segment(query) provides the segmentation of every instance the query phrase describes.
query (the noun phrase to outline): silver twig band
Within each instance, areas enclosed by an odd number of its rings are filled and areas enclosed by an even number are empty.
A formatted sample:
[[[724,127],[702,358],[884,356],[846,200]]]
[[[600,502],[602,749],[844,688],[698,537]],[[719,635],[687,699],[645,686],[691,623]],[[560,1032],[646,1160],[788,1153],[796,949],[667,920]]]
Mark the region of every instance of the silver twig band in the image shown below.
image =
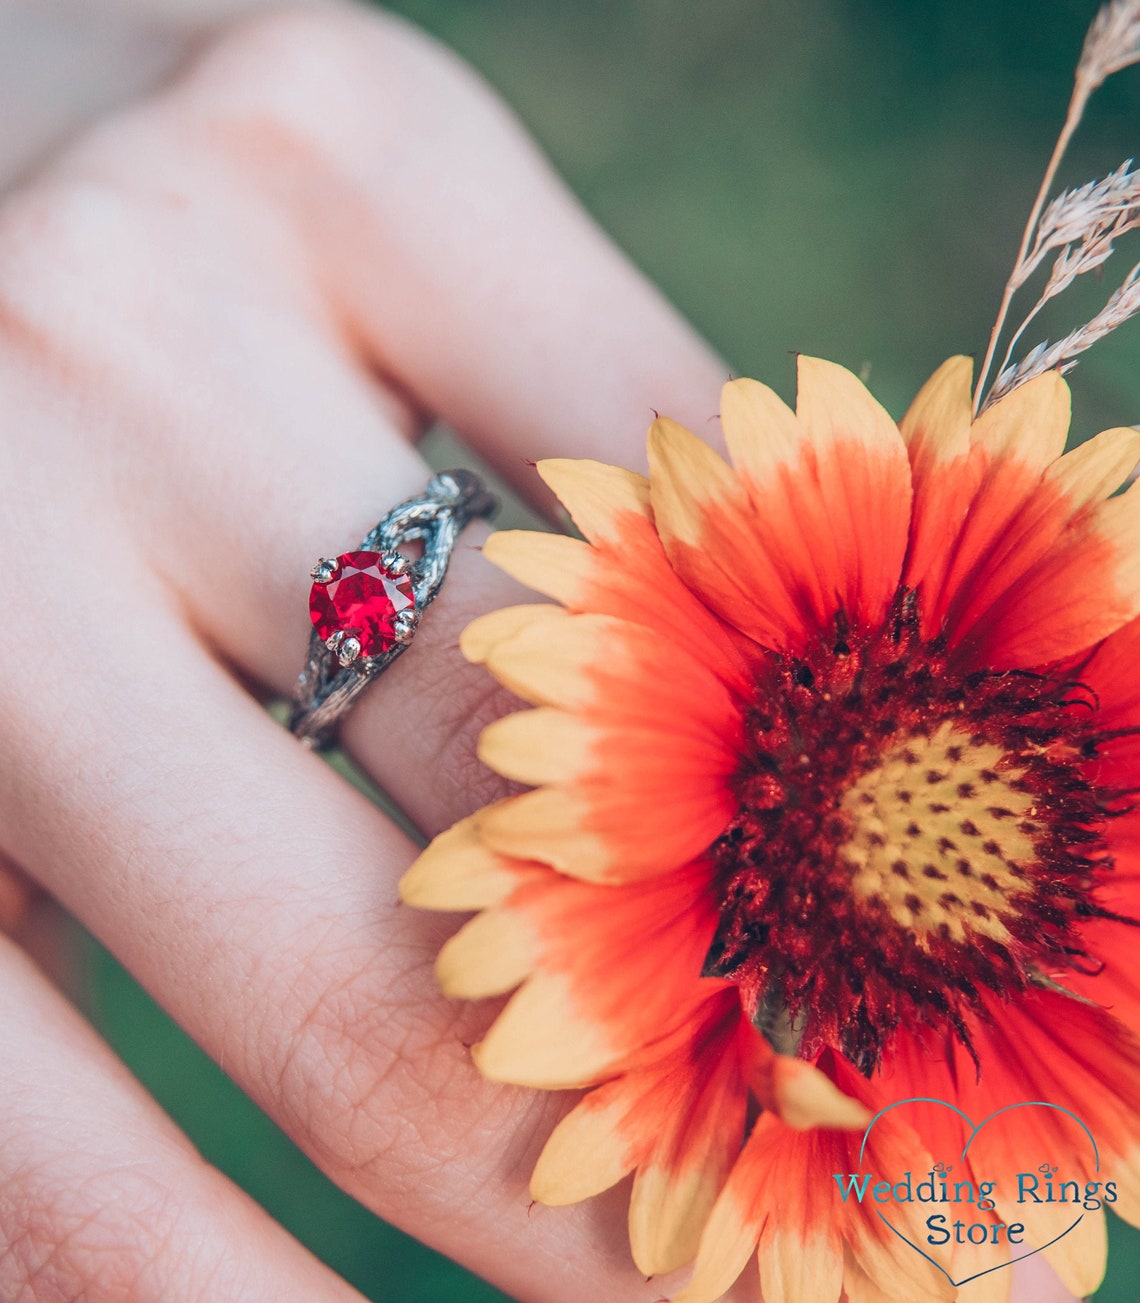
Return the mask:
[[[472,519],[492,513],[497,503],[478,476],[468,470],[450,470],[434,475],[421,495],[399,504],[382,518],[355,551],[318,561],[311,572],[310,612],[313,624],[307,665],[300,677],[288,727],[306,745],[317,749],[331,744],[337,722],[364,689],[410,645],[423,612],[439,592],[459,533]],[[401,554],[399,548],[416,541],[423,547],[415,561]]]

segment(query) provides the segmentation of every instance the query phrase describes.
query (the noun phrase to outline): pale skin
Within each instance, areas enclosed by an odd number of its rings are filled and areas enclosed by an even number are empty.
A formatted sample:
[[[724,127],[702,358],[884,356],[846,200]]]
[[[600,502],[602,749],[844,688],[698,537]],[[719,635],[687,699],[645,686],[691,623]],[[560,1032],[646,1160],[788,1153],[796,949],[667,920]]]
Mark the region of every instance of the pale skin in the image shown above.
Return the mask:
[[[490,91],[451,56],[397,20],[338,5],[21,2],[0,7],[0,51],[15,70],[0,133],[6,189],[0,212],[0,596],[0,847],[6,862],[0,892],[0,1299],[333,1301],[358,1297],[198,1156],[31,959],[54,908],[76,915],[339,1185],[521,1300],[658,1300],[670,1282],[644,1282],[628,1258],[621,1193],[569,1210],[528,1209],[528,1171],[567,1099],[483,1083],[464,1048],[489,1022],[489,1011],[445,1002],[432,982],[433,956],[456,922],[396,906],[396,884],[416,849],[393,824],[264,714],[257,697],[290,691],[306,647],[308,569],[317,557],[352,547],[387,507],[419,490],[429,475],[415,441],[440,415],[540,509],[548,510],[526,458],[588,455],[642,469],[644,430],[654,408],[705,431],[728,369],[593,226]],[[412,650],[357,705],[342,734],[347,748],[429,836],[498,793],[473,756],[477,730],[511,704],[458,655],[457,633],[474,614],[531,597],[484,563],[471,527]],[[1066,1299],[1036,1260],[1018,1283],[1027,1299]]]

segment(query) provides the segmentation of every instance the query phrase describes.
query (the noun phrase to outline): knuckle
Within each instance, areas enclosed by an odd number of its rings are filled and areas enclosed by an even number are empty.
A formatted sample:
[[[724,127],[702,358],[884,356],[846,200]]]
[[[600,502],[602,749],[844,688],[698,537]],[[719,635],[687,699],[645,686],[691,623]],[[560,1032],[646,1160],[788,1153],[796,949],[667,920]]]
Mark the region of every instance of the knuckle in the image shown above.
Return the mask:
[[[61,323],[58,308],[64,300],[64,287],[70,281],[74,297],[76,269],[84,264],[95,229],[105,224],[98,220],[102,197],[87,186],[64,185],[45,180],[8,203],[0,220],[0,327],[15,335],[42,337],[57,330]],[[68,318],[75,319],[75,306],[82,303],[83,295],[75,296]]]
[[[319,10],[282,5],[246,17],[227,28],[185,75],[177,89],[180,100],[213,128],[215,143],[233,143],[246,161],[251,130],[260,145],[279,146],[261,151],[271,167],[280,155],[288,156],[287,144],[309,148],[351,170],[353,165],[344,148],[367,125],[370,159],[385,151],[404,152],[411,126],[434,120],[441,114],[434,101],[469,92],[479,83],[455,56],[409,23],[390,13],[347,6]]]
[[[442,1001],[435,990],[431,964],[439,938],[408,938],[395,928],[385,946],[390,961],[396,947],[405,947],[404,963],[386,963],[387,978],[382,987],[375,975],[375,945],[362,947],[362,955],[324,956],[307,972],[306,997],[297,997],[289,1045],[279,1063],[272,1086],[282,1124],[340,1185],[375,1206],[417,1198],[428,1176],[451,1167],[489,1120],[518,1107],[517,1092],[484,1082],[474,1071],[467,1048],[482,1032],[486,1014]],[[431,918],[426,925],[442,933],[447,922]]]
[[[141,302],[147,290],[162,284],[153,224],[139,193],[132,194],[112,177],[61,173],[46,176],[9,202],[0,216],[0,329],[12,344],[28,346],[37,355],[64,367],[75,379],[78,359],[108,354],[135,305]]]
[[[5,1181],[0,1207],[0,1297],[24,1303],[52,1303],[82,1299],[92,1303],[114,1303],[162,1297],[156,1266],[166,1255],[176,1219],[169,1192],[139,1170],[121,1169],[91,1180],[76,1182],[63,1172],[23,1172],[19,1179]]]
[[[407,31],[402,24],[375,16],[343,11],[317,11],[282,4],[254,14],[228,27],[187,74],[181,88],[214,118],[254,113],[288,123],[305,123],[321,115],[350,108],[355,88],[351,74],[360,66],[362,36],[372,59],[394,51],[393,35]]]
[[[275,1073],[274,1089],[284,1112],[284,1125],[316,1156],[326,1170],[345,1176],[367,1167],[373,1158],[399,1144],[400,1109],[414,1092],[413,1060],[430,1058],[439,1048],[434,1040],[416,1047],[414,1029],[409,1035],[399,1011],[393,1011],[397,991],[376,992],[353,956],[341,954],[307,964],[305,991],[294,991],[294,1008],[290,1010],[288,1042]],[[361,955],[360,964],[375,961]]]

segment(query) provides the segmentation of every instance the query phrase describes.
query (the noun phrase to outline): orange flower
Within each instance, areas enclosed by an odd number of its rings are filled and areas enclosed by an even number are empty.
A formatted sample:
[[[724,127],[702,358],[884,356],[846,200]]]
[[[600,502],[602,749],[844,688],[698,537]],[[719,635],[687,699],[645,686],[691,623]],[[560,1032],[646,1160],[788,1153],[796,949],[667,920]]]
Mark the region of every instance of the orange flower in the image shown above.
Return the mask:
[[[994,1226],[1019,1220],[1009,1184],[1026,1163],[1064,1156],[1084,1178],[1116,1181],[1120,1214],[1140,1218],[1140,987],[1128,959],[1140,941],[1140,816],[1129,803],[1140,783],[1140,516],[1130,494],[1110,498],[1140,457],[1140,433],[1112,429],[1064,457],[1069,391],[1056,373],[1033,379],[971,421],[969,359],[946,362],[897,426],[852,374],[827,362],[801,357],[796,412],[753,380],[726,384],[720,414],[733,467],[683,428],[661,419],[649,431],[650,479],[592,462],[547,461],[538,468],[586,538],[500,532],[485,547],[491,561],[557,603],[499,610],[467,628],[463,651],[535,708],[500,719],[480,739],[485,763],[534,789],[486,808],[436,839],[403,881],[404,898],[425,908],[481,910],[442,950],[437,971],[447,994],[475,999],[517,990],[473,1055],[487,1077],[542,1088],[592,1088],[554,1131],[532,1179],[535,1198],[557,1204],[589,1197],[635,1171],[630,1211],[632,1254],[647,1275],[697,1263],[683,1303],[707,1303],[726,1290],[756,1251],[767,1303],[953,1299],[972,1246],[913,1252],[906,1208],[892,1207],[894,1228],[840,1190],[835,1173],[901,1174],[960,1154],[970,1129],[956,1112],[928,1104],[890,1110],[862,1137],[871,1116],[901,1098],[943,1099],[975,1120],[1020,1101],[1048,1101],[1082,1117],[1099,1143],[1099,1171],[1058,1109],[1024,1109],[977,1133],[960,1171],[996,1184]],[[1093,1290],[1104,1270],[1105,1218],[1098,1208],[1044,1252],[1075,1294]],[[1028,1225],[1025,1244],[1041,1245],[1065,1229],[1054,1207]],[[969,1299],[1004,1298],[1009,1271],[984,1276]],[[1009,1261],[1008,1245],[983,1264]]]

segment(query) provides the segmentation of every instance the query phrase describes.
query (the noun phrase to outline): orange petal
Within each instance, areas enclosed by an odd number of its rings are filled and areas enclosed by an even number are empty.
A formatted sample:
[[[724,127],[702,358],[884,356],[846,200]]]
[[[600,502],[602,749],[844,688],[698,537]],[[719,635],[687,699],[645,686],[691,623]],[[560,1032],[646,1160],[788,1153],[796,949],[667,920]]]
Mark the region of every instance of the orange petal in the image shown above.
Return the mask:
[[[787,627],[782,639],[774,645],[802,646],[816,629],[830,624],[836,604],[825,576],[835,571],[837,558],[815,480],[816,450],[808,444],[806,427],[770,388],[748,378],[731,381],[722,390],[721,421],[733,465],[752,502],[750,528],[757,537],[748,550],[757,552],[757,571],[763,562],[762,583],[775,589],[769,599],[777,618]],[[697,559],[688,557],[685,564],[695,567]]]
[[[1140,723],[1140,676],[1135,672],[1140,659],[1140,619],[1134,619],[1108,637],[1079,669],[1079,678],[1094,691],[1099,706],[1101,723],[1108,729],[1119,729]]]
[[[1138,443],[1133,434],[1114,431],[1063,458],[1055,457],[1068,410],[1067,390],[1060,381],[1042,377],[1047,383],[1011,406],[1004,422],[995,424],[1006,400],[989,410],[973,429],[987,423],[988,435],[976,438],[968,456],[916,470],[916,522],[904,582],[918,589],[925,634],[944,634],[962,666],[1030,667],[1075,656],[1140,612],[1140,568],[1134,558],[1140,527],[1127,498],[1104,501],[1098,496],[1116,486]],[[1036,418],[1048,427],[1040,438],[1028,428]],[[1092,573],[1105,577],[1094,585],[1087,581]]]
[[[726,1191],[716,1202],[701,1238],[692,1278],[685,1288],[672,1296],[672,1303],[713,1303],[727,1293],[755,1254],[758,1230],[763,1214],[754,1209],[751,1204],[729,1197]],[[819,1296],[819,1303],[832,1303],[837,1293],[830,1300],[827,1295]]]
[[[1130,492],[1101,504],[1068,527],[1046,552],[1025,566],[1031,551],[1024,547],[1017,567],[1003,562],[1001,581],[976,588],[957,632],[963,654],[975,663],[1025,668],[1072,656],[1119,629],[1140,612],[1140,496]],[[966,624],[972,625],[968,636],[962,637]],[[1089,575],[1097,575],[1097,583],[1089,583]],[[1042,530],[1043,542],[1051,541]]]
[[[696,765],[689,768],[634,746],[614,748],[630,758],[645,755],[644,771],[627,774],[621,783],[607,784],[600,775],[598,781],[538,789],[496,807],[481,823],[481,835],[491,848],[510,857],[537,860],[584,881],[612,884],[629,883],[666,874],[705,850],[726,827],[735,807],[728,787]],[[659,803],[678,777],[681,782],[665,806]]]
[[[879,624],[896,592],[906,549],[912,502],[911,476],[904,443],[895,423],[854,375],[833,363],[801,356],[798,361],[797,414],[816,452],[821,501],[825,504],[842,572],[836,576],[836,588],[853,624]]]
[[[739,482],[731,469],[710,446],[679,424],[666,418],[658,418],[651,427],[648,440],[651,472],[651,505],[659,531],[682,543],[700,545],[705,535],[705,514],[710,504],[742,504],[744,497]]]
[[[587,772],[593,762],[593,749],[597,742],[597,730],[580,716],[549,706],[504,716],[484,729],[479,739],[478,754],[481,761],[503,776],[516,781],[534,785],[571,781]]]
[[[1110,430],[1062,458],[1069,416],[1068,386],[1054,373],[1038,377],[986,411],[970,429],[970,453],[962,453],[961,426],[968,378],[965,368],[948,366],[933,379],[906,422],[915,461],[916,512],[904,583],[917,588],[926,635],[944,634],[962,666],[1030,667],[1075,656],[1140,612],[1140,565],[1135,561],[1140,525],[1136,511],[1116,499],[1104,502],[1140,457],[1140,434],[1129,430]],[[956,431],[945,442],[925,437],[935,425]]]
[[[925,598],[928,605],[936,599],[948,564],[948,541],[957,537],[977,489],[981,458],[970,459],[970,426],[972,421],[971,358],[953,357],[943,364],[921,390],[899,426],[907,443],[914,484],[914,503],[908,552],[903,581],[910,588],[925,580]],[[938,632],[937,620],[931,615],[928,632]]]
[[[669,871],[703,851],[722,832],[734,809],[729,780],[737,764],[735,752],[713,733],[691,730],[692,721],[662,719],[660,726],[613,725],[547,708],[510,715],[488,727],[480,738],[479,757],[504,777],[523,782],[557,784],[503,806],[483,824],[483,836],[497,852],[546,862],[562,871],[591,881],[624,882]]]
[[[462,820],[435,838],[405,873],[399,884],[400,900],[419,908],[450,911],[474,910],[497,904],[508,896],[533,867],[497,854],[489,849],[478,836],[477,826],[480,815]]]
[[[1018,1200],[1019,1172],[1035,1170],[1038,1156],[1063,1162],[1056,1181],[1075,1180],[1083,1192],[1087,1183],[1120,1178],[1121,1205],[1140,1217],[1140,1187],[1129,1203],[1128,1170],[1130,1155],[1137,1155],[1140,1047],[1121,1026],[1096,1007],[1050,992],[1034,992],[1015,1003],[994,1002],[989,1016],[970,1031],[981,1068],[980,1075],[962,1045],[946,1038],[941,1055],[931,1050],[940,1038],[928,1036],[929,1045],[899,1037],[878,1086],[886,1098],[930,1097],[955,1102],[976,1124],[995,1114],[1002,1115],[972,1138],[965,1161],[976,1182],[992,1181],[998,1221],[1024,1224],[1026,1245],[1041,1246],[1065,1234],[1044,1253],[1069,1290],[1082,1297],[1096,1289],[1106,1260],[1103,1215],[1070,1202]],[[961,1152],[970,1131],[951,1109],[907,1104],[906,1120],[916,1127],[933,1153],[945,1159]],[[988,1258],[980,1252],[961,1253],[972,1272],[986,1269]],[[1100,1154],[1100,1171],[1093,1145],[1073,1114],[1088,1124]],[[1008,1245],[989,1252],[995,1263],[1008,1260]],[[1080,1227],[1068,1230],[1083,1215]]]
[[[972,1277],[957,1297],[965,1303],[1009,1303],[1014,1281],[1014,1272],[1008,1265],[1011,1254],[1010,1246],[1001,1239],[1002,1232],[998,1231],[999,1242],[996,1246],[989,1242],[985,1248],[969,1244],[955,1247],[950,1272],[953,1279],[960,1280]],[[970,1217],[979,1221],[989,1220],[992,1226],[999,1220],[995,1213],[978,1215],[972,1212]],[[979,1270],[987,1274],[978,1275]]]
[[[540,463],[539,470],[554,491],[562,494],[569,511],[594,546],[571,540],[535,544],[539,554],[532,556],[531,534],[495,534],[484,548],[487,557],[523,582],[555,596],[574,611],[614,616],[646,627],[676,645],[680,643],[738,694],[748,694],[754,681],[755,646],[717,616],[686,588],[670,565],[654,524],[643,477],[598,463],[556,459]]]
[[[676,1172],[668,1167],[648,1165],[638,1169],[634,1182],[629,1209],[629,1231],[632,1256],[639,1270],[647,1276],[663,1275],[693,1262],[700,1238],[721,1187],[716,1175],[698,1166],[687,1166]],[[740,1140],[743,1134],[743,1097],[740,1109]]]
[[[700,439],[672,421],[658,419],[651,428],[648,441],[652,504],[655,523],[670,560],[687,585],[725,620],[762,645],[780,648],[804,621],[795,617],[776,570],[776,554],[762,535],[744,486],[722,459]]]
[[[1012,457],[1041,471],[1062,456],[1068,432],[1071,412],[1069,387],[1058,371],[1050,371],[1030,380],[990,407],[980,416],[971,429],[971,443],[984,447],[992,459]]]
[[[691,1260],[701,1227],[742,1140],[747,1091],[737,1051],[742,1039],[756,1036],[742,1021],[736,992],[727,990],[706,1001],[682,1029],[629,1057],[622,1074],[589,1093],[558,1125],[545,1146],[531,1180],[532,1197],[547,1204],[562,1205],[588,1198],[610,1187],[636,1167],[641,1169],[631,1202],[631,1231],[636,1259],[650,1275]]]
[[[1078,1224],[1070,1231],[1044,1249],[1043,1254],[1066,1288],[1079,1298],[1085,1298],[1095,1293],[1102,1284],[1107,1264],[1107,1226],[1103,1210],[1077,1210]],[[1075,1219],[1071,1206],[1066,1214],[1056,1219],[1059,1234]]]
[[[905,572],[906,585],[918,588],[924,630],[930,638],[942,633],[957,641],[968,634],[979,614],[1006,595],[1028,567],[1042,558],[1067,524],[1066,500],[1057,490],[1041,493],[1041,471],[1009,456],[993,461],[984,447],[974,447],[968,457],[935,469],[932,481],[921,480],[915,490],[929,511],[931,501],[940,502],[932,517],[938,521],[938,531],[927,529],[925,550],[913,552]]]
[[[849,1192],[844,1201],[834,1174],[901,1171],[920,1167],[928,1159],[910,1129],[889,1114],[880,1119],[866,1140],[866,1150],[860,1159],[861,1136],[835,1131],[792,1131],[767,1113],[757,1123],[715,1207],[699,1249],[693,1280],[673,1303],[709,1303],[728,1288],[746,1261],[745,1247],[750,1233],[756,1243],[765,1300],[835,1302],[843,1282],[843,1249],[846,1242],[859,1269],[889,1298],[895,1290],[910,1303],[932,1303],[954,1297],[948,1279],[904,1244]],[[913,1232],[908,1212],[899,1205],[896,1219],[905,1232]]]
[[[968,416],[969,374],[964,362],[953,360],[936,373],[905,420],[914,461],[915,511],[904,583],[919,590],[924,631],[930,638],[945,633],[952,646],[964,641],[989,609],[996,610],[1031,567],[1045,557],[1080,507],[1068,486],[1059,481],[1042,489],[1042,472],[1061,456],[1069,419],[1068,389],[1055,373],[1037,378],[992,407],[969,428],[968,451],[963,442],[963,419]]]
[[[587,543],[566,536],[532,531],[504,530],[493,533],[485,542],[482,549],[484,556],[499,568],[526,586],[565,605],[573,606],[587,587],[593,564],[592,550]]]
[[[632,1072],[631,1056],[673,1034],[694,1036],[693,1021],[706,1016],[706,1005],[721,992],[736,995],[731,985],[698,976],[717,925],[718,911],[709,887],[710,869],[700,864],[632,886],[600,887],[550,873],[529,882],[502,907],[518,914],[536,941],[537,974],[515,996],[486,1039],[480,1062],[494,1078],[529,1085],[588,1084],[623,1064]]]
[[[526,925],[526,920],[514,910],[493,908],[484,911],[466,924],[443,945],[437,958],[435,971],[441,990],[447,996],[474,999],[502,994],[520,985],[535,969],[539,953],[538,939]]]
[[[837,611],[842,609],[856,628],[880,622],[899,582],[910,514],[910,474],[901,437],[885,412],[848,371],[814,359],[800,358],[800,401],[795,418],[762,386],[737,382],[726,390],[726,431],[739,472],[735,476],[701,441],[672,423],[657,422],[650,433],[651,496],[657,525],[673,565],[689,585],[726,620],[766,647],[801,650],[821,635],[832,635]]]
[[[729,381],[722,389],[720,415],[730,457],[738,473],[758,484],[766,483],[781,467],[798,462],[805,432],[792,411],[770,388],[754,380],[742,378]]]
[[[558,706],[574,710],[593,702],[599,693],[590,671],[594,665],[605,660],[612,645],[620,656],[625,627],[619,622],[607,617],[584,615],[565,618],[550,627],[544,622],[532,622],[511,636],[500,639],[488,651],[484,662],[502,685],[518,697],[536,704]]]
[[[556,788],[543,788],[508,800],[486,811],[480,822],[480,835],[488,846],[501,855],[524,859],[538,859],[562,872],[590,881],[608,881],[618,869],[612,847],[605,838],[587,827],[587,820],[593,813],[592,807],[584,798]]]
[[[736,806],[729,786],[744,741],[741,710],[722,682],[682,649],[664,643],[645,627],[606,617],[582,614],[558,625],[553,639],[545,623],[532,624],[492,647],[486,663],[500,681],[520,697],[562,710],[532,712],[496,723],[483,735],[482,756],[503,774],[521,781],[560,784],[516,799],[491,812],[481,827],[488,845],[504,855],[537,860],[589,880],[622,881],[667,871],[701,853],[723,831]]]
[[[536,704],[576,709],[591,708],[599,715],[668,720],[692,711],[702,723],[715,723],[717,730],[739,713],[736,702],[720,680],[682,646],[667,644],[643,626],[606,616],[583,613],[555,623],[535,621],[495,643],[486,656],[486,664],[504,686],[517,695]],[[729,729],[736,736],[740,728]]]
[[[1087,505],[1094,505],[1106,499],[1123,485],[1140,460],[1140,431],[1130,426],[1103,431],[1054,462],[1045,472],[1045,482],[1054,485],[1067,495],[1074,514]]]
[[[631,1247],[636,1265],[647,1275],[663,1275],[692,1261],[710,1213],[743,1142],[748,1094],[741,1062],[759,1039],[743,1018],[735,991],[707,1003],[701,1020],[695,1020],[689,1042],[676,1045],[657,1067],[655,1088],[637,1109],[637,1122],[645,1139],[644,1159],[639,1165],[631,1196],[629,1222]]]
[[[1108,920],[1091,920],[1081,928],[1081,941],[1100,968],[1093,975],[1074,971],[1058,975],[1063,985],[1077,995],[1106,1010],[1129,1028],[1140,1029],[1140,975],[1136,964],[1137,938],[1135,925]],[[1119,891],[1115,870],[1109,881],[1109,890],[1102,893],[1099,904],[1108,909],[1134,912],[1135,887],[1130,891]]]
[[[565,975],[539,971],[527,980],[516,992],[482,1041],[471,1052],[478,1069],[489,1079],[547,1089],[567,1089],[594,1083],[618,1055],[600,1023],[578,1014],[570,982]]]
[[[800,1130],[817,1127],[839,1130],[863,1130],[871,1120],[872,1114],[865,1104],[844,1093],[818,1067],[803,1060],[779,1054],[772,1059],[769,1094],[761,1093],[761,1099],[790,1128]]]
[[[561,607],[537,603],[532,605],[522,605],[499,609],[478,618],[466,626],[460,637],[460,649],[468,661],[477,664],[484,663],[494,648],[500,643],[514,637],[525,628],[543,621],[563,621],[569,618],[568,613]]]
[[[531,1177],[530,1192],[533,1198],[550,1206],[564,1206],[592,1197],[613,1186],[632,1170],[636,1162],[637,1148],[633,1137],[624,1133],[629,1111],[629,1087],[627,1079],[622,1078],[590,1092],[557,1126],[547,1141]]]
[[[899,424],[913,467],[922,468],[925,477],[933,466],[954,462],[969,451],[972,419],[971,389],[973,362],[968,356],[954,356],[943,363],[921,389]]]
[[[1106,1165],[1106,1176],[1115,1183],[1117,1199],[1112,1205],[1113,1211],[1132,1226],[1140,1226],[1140,1145],[1132,1147]]]
[[[866,1272],[848,1246],[844,1255],[842,1270],[845,1303],[911,1303],[909,1284],[906,1280],[883,1281],[873,1277]]]
[[[820,1300],[825,1303],[838,1298],[844,1280],[843,1257],[836,1247],[832,1238],[825,1234],[798,1236],[779,1229],[764,1237],[759,1262],[762,1292],[765,1303],[800,1303],[804,1300]]]
[[[840,1220],[849,1252],[860,1269],[889,1298],[896,1292],[901,1299],[930,1303],[954,1300],[956,1293],[946,1272],[950,1265],[950,1249],[928,1244],[930,1262],[923,1260],[900,1238],[899,1232],[914,1244],[926,1237],[925,1210],[916,1204],[892,1202],[892,1222],[897,1231],[886,1227],[872,1205],[838,1197],[838,1182],[831,1182],[836,1195],[833,1215]],[[798,1132],[826,1153],[834,1164],[829,1172],[887,1174],[928,1168],[931,1160],[925,1146],[897,1109],[879,1116],[872,1130],[863,1136],[850,1132]],[[836,1085],[847,1094],[869,1093],[867,1083],[843,1060],[836,1062]],[[801,1212],[801,1224],[811,1225]]]
[[[1096,1288],[1105,1267],[1103,1230],[1083,1207],[1061,1202],[1017,1202],[1018,1173],[1026,1170],[1026,1156],[1040,1155],[1062,1164],[1057,1180],[1104,1181],[1121,1158],[1134,1151],[1140,1138],[1140,1042],[1104,1011],[1067,996],[1041,990],[1011,1003],[995,1003],[991,1017],[970,1030],[981,1064],[980,1079],[970,1067],[965,1051],[955,1046],[957,1102],[977,1122],[1009,1104],[1021,1105],[1026,1101],[1049,1101],[1009,1110],[1000,1124],[982,1128],[970,1146],[970,1166],[996,1184],[994,1197],[1003,1220],[1025,1224],[1027,1244],[1042,1245],[1065,1230],[1083,1213],[1086,1221],[1045,1253],[1069,1289],[1082,1296]],[[1096,1142],[1095,1150],[1073,1115],[1086,1123]]]
[[[548,459],[537,463],[538,473],[569,513],[575,525],[590,542],[620,541],[628,527],[627,516],[649,518],[649,481],[645,477],[621,468],[590,460]]]

